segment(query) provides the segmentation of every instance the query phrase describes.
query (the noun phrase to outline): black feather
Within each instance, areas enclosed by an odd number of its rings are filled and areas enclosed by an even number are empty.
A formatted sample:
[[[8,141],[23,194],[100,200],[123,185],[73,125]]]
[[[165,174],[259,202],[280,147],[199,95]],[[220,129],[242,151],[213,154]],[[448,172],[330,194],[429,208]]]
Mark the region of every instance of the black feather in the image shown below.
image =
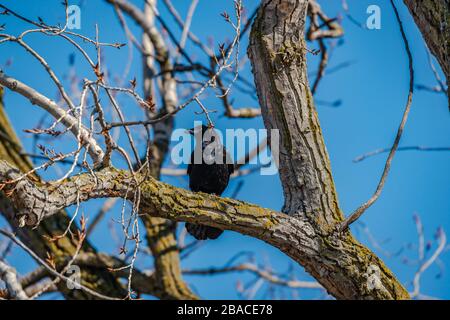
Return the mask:
[[[234,166],[224,146],[214,139],[204,141],[201,137],[209,130],[214,130],[202,125],[202,135],[196,134],[197,141],[196,150],[192,152],[190,162],[187,169],[189,177],[189,186],[192,191],[213,194],[220,196],[226,188],[229,182],[230,176],[234,171]],[[223,230],[213,227],[186,223],[186,230],[198,240],[215,239],[222,234]],[[204,156],[205,149],[215,141],[214,149],[219,152],[206,152],[213,155],[216,161],[207,161]],[[197,164],[195,157],[197,151],[201,156]],[[195,128],[190,130],[192,132],[199,129]],[[214,132],[210,135],[215,137]]]

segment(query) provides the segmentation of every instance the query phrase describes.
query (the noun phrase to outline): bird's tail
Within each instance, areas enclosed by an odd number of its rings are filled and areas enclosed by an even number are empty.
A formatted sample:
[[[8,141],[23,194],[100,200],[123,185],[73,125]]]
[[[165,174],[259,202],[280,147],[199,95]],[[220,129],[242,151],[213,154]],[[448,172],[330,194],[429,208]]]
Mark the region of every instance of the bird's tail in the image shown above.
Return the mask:
[[[223,232],[223,230],[213,227],[201,225],[196,224],[186,223],[186,228],[189,234],[190,234],[195,238],[198,240],[217,239]]]

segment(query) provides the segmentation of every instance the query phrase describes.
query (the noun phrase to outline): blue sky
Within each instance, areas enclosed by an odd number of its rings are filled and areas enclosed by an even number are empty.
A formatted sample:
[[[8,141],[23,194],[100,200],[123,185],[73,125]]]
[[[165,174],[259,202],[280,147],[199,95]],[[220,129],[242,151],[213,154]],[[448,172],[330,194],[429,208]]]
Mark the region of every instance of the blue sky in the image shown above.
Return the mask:
[[[389,1],[348,0],[351,15],[359,21],[365,21],[368,17],[366,10],[369,5],[376,4],[381,8],[381,30],[369,30],[358,27],[344,16],[342,22],[345,34],[331,57],[329,69],[349,62],[349,66],[325,76],[314,99],[319,102],[340,100],[340,107],[331,107],[321,103],[317,104],[321,124],[332,167],[341,207],[348,214],[371,196],[377,184],[387,155],[379,155],[358,163],[351,162],[358,155],[376,149],[391,146],[405,105],[408,88],[408,62],[398,27]],[[439,226],[450,233],[450,187],[449,152],[430,152],[402,151],[397,154],[381,197],[364,215],[361,220],[387,251],[396,252],[401,248],[418,242],[413,217],[416,212],[424,222],[426,238],[434,242],[431,251],[435,249],[434,234]],[[257,263],[271,266],[275,271],[286,274],[290,269],[300,280],[312,279],[302,269],[281,253],[258,240],[227,231],[220,239],[208,242],[182,262],[184,268],[203,268],[223,265],[238,252],[252,252]],[[450,116],[445,95],[416,90],[409,119],[401,142],[401,146],[414,145],[441,147],[450,145]],[[56,98],[56,89],[41,66],[16,44],[2,44],[0,48],[0,66],[8,74],[15,77],[51,97]],[[111,7],[99,0],[81,1],[81,33],[91,37],[95,34],[95,22],[99,27],[101,40],[105,42],[127,42]],[[231,2],[224,0],[211,1],[201,0],[192,23],[192,31],[202,40],[214,39],[214,45],[232,37],[232,32],[219,15],[225,10],[232,14]],[[48,60],[58,76],[62,78],[75,70],[79,78],[92,76],[87,66],[77,53],[72,71],[68,65],[69,57],[75,50],[61,40],[34,34],[28,42]],[[246,177],[237,198],[277,210],[281,209],[283,203],[282,192],[278,176],[262,176],[255,174]],[[414,60],[415,84],[436,85],[422,37],[402,1],[396,1],[410,44]],[[185,276],[187,280],[203,298],[240,298],[235,289],[238,282],[247,283],[254,279],[250,274],[231,274],[213,277]],[[16,94],[7,91],[4,104],[28,151],[33,151],[33,140],[22,129],[34,127],[44,113]],[[50,23],[62,21],[64,17],[60,1],[24,1],[2,0],[5,5],[31,18],[41,17]],[[446,267],[441,275],[439,267],[434,265],[422,276],[422,293],[444,299],[450,299],[450,254],[441,255],[442,265]],[[404,264],[417,258],[416,252],[407,248],[397,257],[389,257],[374,249],[406,286],[411,289],[410,284],[417,266]],[[212,115],[217,128],[263,128],[262,119],[232,120],[221,117],[221,103],[212,94],[203,99],[207,105],[220,111]],[[111,219],[119,217],[121,211],[116,207],[93,234],[93,242],[99,250],[118,254],[117,243],[109,231]],[[105,48],[103,60],[114,77],[122,78],[129,50],[125,47],[121,49]],[[32,270],[34,262],[18,249],[7,259],[22,273]],[[177,115],[176,127],[190,128],[194,119],[203,119],[193,112],[200,110],[193,104]],[[318,298],[324,295],[319,291],[298,290],[296,294],[276,288],[276,296],[287,298]],[[322,9],[331,17],[343,15],[341,1],[321,0]],[[233,90],[232,95],[236,105],[258,106],[254,96]],[[136,76],[139,84],[141,77],[141,61],[138,52],[134,50],[132,68],[124,83]],[[6,23],[7,32],[15,34],[27,26],[0,15],[0,24]],[[120,101],[130,110],[127,114],[128,119],[136,119],[142,116],[130,99],[124,98]],[[101,205],[102,201],[92,201],[82,206],[87,216],[93,216]],[[178,38],[181,33],[162,5],[159,10]],[[319,56],[308,55],[308,65],[312,80],[319,61]],[[164,181],[187,188],[187,178],[164,177]],[[184,18],[190,1],[172,0]],[[189,43],[186,49],[196,60],[205,61],[200,51]],[[66,150],[72,145],[69,138],[52,145],[58,150]],[[140,268],[151,268],[151,259],[143,256],[137,261]],[[268,285],[264,284],[257,294],[257,298],[269,298]],[[354,227],[358,239],[373,248],[366,235]],[[249,13],[260,1],[248,0],[243,2]],[[234,179],[223,196],[230,196],[239,182]],[[140,39],[139,29],[131,21],[127,20],[133,32]],[[245,56],[247,41],[247,36],[241,44],[241,57]],[[240,73],[247,79],[253,81],[248,67]],[[50,170],[42,175],[54,179],[56,172]],[[140,7],[144,1],[131,1]],[[312,50],[317,44],[308,43]],[[94,50],[90,48],[89,53],[95,56]],[[442,73],[435,62],[442,79]],[[142,152],[145,144],[140,144]]]

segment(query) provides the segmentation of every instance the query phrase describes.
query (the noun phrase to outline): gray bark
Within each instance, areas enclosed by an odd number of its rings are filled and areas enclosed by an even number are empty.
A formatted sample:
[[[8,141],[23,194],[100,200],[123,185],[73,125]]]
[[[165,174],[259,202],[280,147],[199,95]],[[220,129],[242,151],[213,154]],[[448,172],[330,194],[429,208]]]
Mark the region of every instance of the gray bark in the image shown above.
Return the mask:
[[[449,109],[450,107],[450,91],[448,88],[450,81],[450,0],[404,0],[405,5],[407,6],[417,25],[428,47],[439,63],[446,77],[447,82],[447,93],[449,100]]]
[[[300,0],[286,0],[280,1],[264,0],[253,26],[250,38],[249,55],[252,63],[254,76],[266,129],[279,129],[281,141],[280,146],[280,175],[285,197],[284,212],[302,222],[301,227],[308,231],[310,244],[313,249],[295,258],[336,298],[357,299],[389,299],[408,298],[407,292],[384,265],[380,259],[359,243],[348,232],[342,236],[335,232],[336,226],[343,218],[339,205],[331,171],[330,163],[323,139],[317,114],[309,87],[305,56],[306,47],[304,39],[304,33],[308,1]],[[374,290],[368,285],[367,272],[374,269],[379,270],[380,285]]]
[[[336,225],[343,220],[335,189],[328,156],[323,139],[317,114],[309,87],[306,70],[304,31],[308,0],[263,0],[252,30],[249,51],[262,112],[267,129],[279,129],[281,139],[279,168],[285,197],[284,214],[247,203],[200,193],[194,193],[165,184],[145,175],[136,174],[136,181],[128,171],[106,168],[95,172],[95,177],[89,173],[80,174],[58,183],[41,183],[25,178],[12,183],[23,174],[5,161],[0,161],[0,174],[4,195],[10,199],[15,208],[16,218],[30,227],[71,205],[94,198],[121,197],[133,201],[134,192],[128,192],[140,186],[141,192],[139,213],[172,220],[197,223],[228,230],[232,230],[263,240],[279,249],[301,265],[333,296],[340,299],[408,299],[408,293],[382,261],[365,247],[355,240],[349,232],[342,234],[336,232]]]

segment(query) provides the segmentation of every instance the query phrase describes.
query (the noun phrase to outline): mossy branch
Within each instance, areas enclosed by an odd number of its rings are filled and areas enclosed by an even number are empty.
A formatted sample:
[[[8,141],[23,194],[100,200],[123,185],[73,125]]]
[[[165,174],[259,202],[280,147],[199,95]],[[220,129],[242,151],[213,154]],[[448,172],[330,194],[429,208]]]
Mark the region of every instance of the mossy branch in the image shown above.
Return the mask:
[[[31,226],[58,213],[61,209],[77,203],[77,190],[81,191],[80,202],[96,198],[119,197],[133,201],[133,193],[127,192],[132,188],[136,188],[138,183],[141,190],[139,213],[177,221],[197,223],[234,231],[260,239],[279,249],[306,268],[327,290],[338,298],[350,298],[391,299],[408,298],[408,294],[382,262],[368,250],[355,241],[350,235],[339,237],[331,235],[325,236],[317,233],[307,220],[241,201],[200,193],[196,193],[161,182],[151,177],[137,174],[135,180],[129,171],[107,168],[95,172],[95,177],[90,173],[85,173],[74,176],[62,182],[38,184],[26,178],[14,183],[5,183],[23,176],[20,172],[5,161],[0,161],[0,181],[4,183],[3,191],[16,207],[17,219]],[[367,279],[369,266],[374,266],[379,270],[380,286],[374,289]]]

